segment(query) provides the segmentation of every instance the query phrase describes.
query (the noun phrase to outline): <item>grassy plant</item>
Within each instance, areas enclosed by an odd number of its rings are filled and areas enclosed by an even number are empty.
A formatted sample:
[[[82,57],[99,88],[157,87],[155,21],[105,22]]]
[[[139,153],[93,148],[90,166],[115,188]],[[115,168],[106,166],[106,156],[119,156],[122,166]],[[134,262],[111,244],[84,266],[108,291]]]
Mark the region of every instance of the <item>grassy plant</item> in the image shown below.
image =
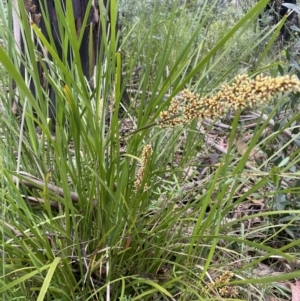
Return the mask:
[[[70,10],[56,9],[65,44],[70,45],[75,64],[67,65],[68,47],[64,47],[62,58],[57,55],[51,37],[48,41],[36,25],[29,26],[24,6],[20,11],[25,36],[28,44],[25,57],[19,56],[9,29],[11,20],[6,17],[6,7],[1,6],[2,25],[5,29],[0,49],[2,102],[6,104],[2,117],[1,162],[1,212],[2,272],[0,291],[3,300],[199,300],[266,300],[264,293],[285,296],[277,287],[278,282],[299,277],[300,273],[297,268],[299,237],[289,237],[279,245],[280,238],[298,224],[300,212],[298,208],[272,209],[272,202],[281,194],[298,193],[297,187],[292,188],[292,182],[299,178],[297,149],[291,148],[288,158],[275,165],[271,156],[264,161],[249,165],[252,153],[281,139],[283,132],[296,130],[293,120],[299,119],[298,113],[280,129],[264,136],[279,107],[291,95],[279,94],[266,116],[263,110],[258,116],[251,137],[244,146],[242,154],[237,147],[237,137],[242,126],[239,107],[249,107],[249,103],[234,107],[234,115],[225,134],[228,142],[227,151],[216,164],[209,165],[209,172],[195,181],[195,170],[199,165],[199,152],[209,153],[208,128],[199,127],[198,115],[189,116],[190,122],[169,128],[161,118],[174,104],[174,98],[182,101],[182,91],[187,88],[202,101],[198,111],[208,104],[211,96],[221,89],[220,82],[231,84],[235,73],[245,69],[236,63],[244,59],[251,59],[251,54],[270,31],[246,48],[242,41],[252,28],[259,13],[268,1],[262,0],[217,38],[211,42],[200,33],[209,31],[209,21],[213,16],[217,2],[205,1],[192,18],[190,13],[175,3],[169,12],[156,4],[151,15],[137,20],[135,25],[124,29],[121,46],[127,73],[127,82],[132,83],[132,70],[137,66],[143,66],[137,85],[133,90],[131,107],[123,118],[119,118],[118,109],[121,105],[121,58],[114,43],[104,34],[101,42],[104,59],[98,62],[94,77],[94,91],[87,85],[78,58],[80,38],[76,38],[74,21]],[[38,61],[42,67],[46,78],[55,91],[57,104],[56,134],[53,138],[47,115],[49,96],[40,84]],[[296,266],[285,274],[260,276],[256,270],[264,263],[275,258]],[[12,79],[15,81],[24,110],[21,125],[11,113],[10,104],[14,92],[9,90]],[[266,210],[248,213],[242,210],[249,200],[264,200]],[[36,51],[32,36],[52,55],[52,60]],[[209,108],[213,114],[200,117],[223,116],[228,110],[224,111],[229,95],[220,110]],[[277,152],[292,145],[298,134],[294,134]],[[28,89],[31,80],[38,86],[35,98]],[[19,74],[18,59],[24,63],[26,74],[24,78]],[[255,74],[267,68],[259,64],[251,72]],[[113,0],[112,14],[117,17],[117,3]],[[278,216],[290,216],[289,220],[278,223]],[[233,52],[236,60],[226,60]],[[288,86],[283,92],[298,90]],[[36,135],[36,125],[40,128],[42,134]],[[67,7],[71,7],[72,0],[67,0]],[[290,169],[293,165],[297,169],[291,174]],[[100,15],[103,22],[107,16]],[[247,83],[253,82],[247,77]]]

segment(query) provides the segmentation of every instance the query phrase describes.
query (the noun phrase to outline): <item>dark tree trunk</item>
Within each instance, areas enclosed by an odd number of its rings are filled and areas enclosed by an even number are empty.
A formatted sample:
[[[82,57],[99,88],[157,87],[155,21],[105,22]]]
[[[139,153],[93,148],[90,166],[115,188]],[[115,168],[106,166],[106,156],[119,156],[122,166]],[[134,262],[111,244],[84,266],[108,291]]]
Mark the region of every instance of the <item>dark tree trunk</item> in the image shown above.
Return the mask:
[[[272,17],[272,22],[273,24],[277,24],[289,11],[289,9],[285,6],[281,4],[285,3],[296,4],[296,0],[270,0],[265,9],[265,12],[269,13]],[[283,40],[288,41],[291,35],[291,26],[295,25],[298,26],[299,24],[298,20],[298,16],[296,12],[292,12],[288,17],[286,23],[282,28],[280,33]],[[260,16],[261,22],[260,21],[262,27],[263,25],[263,15]]]
[[[106,29],[110,27],[110,0],[94,0],[90,8],[89,15],[87,23],[80,48],[80,54],[82,69],[84,76],[90,81],[95,64],[97,63],[103,30],[100,24],[100,11],[102,8],[107,20]],[[51,29],[51,32],[59,58],[62,59],[63,53],[61,43],[61,38],[59,32],[58,22],[56,12],[56,5],[60,5],[64,8],[66,0],[23,0],[27,12],[30,16],[33,22],[37,24],[44,36],[49,40],[49,34],[47,31],[42,13],[44,11],[48,12]],[[78,36],[79,35],[87,8],[89,0],[72,0],[74,15],[74,21]],[[25,53],[24,45],[21,34],[20,24],[16,13],[14,10],[13,23],[13,29],[16,42],[21,50],[21,55]],[[50,84],[48,90],[51,103],[49,113],[53,125],[55,126],[55,118],[56,114],[55,110],[56,104],[55,93]],[[89,57],[90,32],[91,26],[93,34],[92,40],[93,56],[91,60]],[[123,94],[123,101],[128,104],[129,98],[125,90]],[[25,74],[24,66],[20,63],[21,74]],[[35,88],[33,83],[30,88],[34,96],[35,94]],[[41,69],[40,79],[41,85],[43,84],[42,73]],[[70,65],[72,59],[70,56],[66,59]],[[13,0],[15,7],[16,7],[18,0]],[[110,37],[109,32],[107,37]]]

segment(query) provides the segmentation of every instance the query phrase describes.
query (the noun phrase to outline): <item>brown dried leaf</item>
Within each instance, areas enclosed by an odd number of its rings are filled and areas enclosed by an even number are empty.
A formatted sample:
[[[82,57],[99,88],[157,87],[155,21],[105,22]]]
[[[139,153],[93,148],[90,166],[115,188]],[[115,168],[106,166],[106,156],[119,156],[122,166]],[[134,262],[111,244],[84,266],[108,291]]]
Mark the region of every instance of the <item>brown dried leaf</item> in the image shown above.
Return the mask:
[[[247,143],[244,142],[242,138],[241,138],[237,140],[237,150],[239,154],[243,156],[246,152],[248,148],[248,147]],[[263,157],[263,153],[261,152],[259,148],[255,148],[255,147],[250,151],[249,158],[251,160],[255,160],[262,159]]]
[[[257,268],[254,268],[253,271],[253,275],[255,275],[255,277],[259,278],[267,276],[275,276],[283,274],[282,272],[278,272],[274,270],[274,269],[267,265],[262,263],[260,263]]]

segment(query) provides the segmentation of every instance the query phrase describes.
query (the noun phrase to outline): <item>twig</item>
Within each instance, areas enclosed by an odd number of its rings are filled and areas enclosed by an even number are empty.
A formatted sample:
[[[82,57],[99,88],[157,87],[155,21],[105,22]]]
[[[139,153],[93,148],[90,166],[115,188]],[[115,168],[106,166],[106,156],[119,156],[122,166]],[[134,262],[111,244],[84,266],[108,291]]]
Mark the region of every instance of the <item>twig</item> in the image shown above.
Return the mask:
[[[10,230],[11,230],[16,237],[23,237],[25,233],[24,234],[18,230],[14,227],[3,220],[0,220],[1,223]],[[51,233],[45,230],[44,235],[50,237],[55,237],[61,239],[67,239],[67,237],[61,235],[56,233]],[[27,237],[31,237],[35,236],[34,234],[30,233],[28,233]],[[27,230],[23,231],[25,232],[29,231]]]
[[[48,183],[46,184],[45,181],[39,179],[31,175],[26,172],[19,172],[22,177],[12,176],[12,179],[15,184],[19,181],[28,188],[37,189],[43,190],[46,185],[47,187],[47,189],[63,198],[65,194],[62,188],[52,184]],[[79,202],[79,195],[76,193],[71,191],[69,192],[72,202],[75,204]],[[44,203],[44,200],[40,198],[31,197],[27,197],[30,201],[42,204]],[[58,207],[58,202],[54,201],[50,201],[50,206],[56,208]],[[93,200],[93,206],[96,206],[97,203],[96,200]],[[27,177],[27,179],[24,178]]]
[[[13,181],[15,184],[19,181],[21,180],[22,184],[29,188],[38,189],[39,189],[43,190],[46,185],[45,181],[38,179],[31,175],[25,172],[19,172],[22,177],[20,180],[20,178],[16,176],[12,176]],[[53,192],[62,197],[65,197],[65,194],[62,188],[52,184],[48,183],[47,184],[47,188],[48,190]],[[79,201],[79,197],[77,193],[70,191],[70,196],[73,203],[78,203]],[[24,178],[26,175],[27,179]]]
[[[284,130],[283,132],[288,138],[292,138],[292,133],[288,130]],[[269,120],[269,125],[273,127],[274,127],[275,123],[276,122],[272,119]],[[262,116],[262,120],[266,121],[269,117],[268,115],[264,114]],[[262,114],[260,113],[253,113],[257,116],[259,116]]]

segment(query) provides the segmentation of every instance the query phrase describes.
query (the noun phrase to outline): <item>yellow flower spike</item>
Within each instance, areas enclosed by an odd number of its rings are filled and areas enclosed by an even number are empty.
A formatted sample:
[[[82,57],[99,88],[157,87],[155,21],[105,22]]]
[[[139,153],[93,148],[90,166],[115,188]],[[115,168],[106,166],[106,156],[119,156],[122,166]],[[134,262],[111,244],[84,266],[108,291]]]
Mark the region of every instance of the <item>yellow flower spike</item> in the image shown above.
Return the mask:
[[[142,152],[141,165],[141,166],[137,173],[136,177],[136,181],[134,182],[135,190],[137,191],[140,187],[143,181],[145,172],[146,170],[147,164],[153,152],[152,147],[150,144],[145,146],[144,147]]]
[[[193,93],[186,89],[182,90],[184,102],[180,103],[179,100],[173,99],[169,108],[169,109],[160,114],[161,120],[158,122],[160,126],[173,126],[182,125],[191,120],[196,118],[200,119],[207,118],[211,118],[216,119],[225,114],[227,110],[231,109],[240,110],[247,108],[253,108],[267,102],[280,93],[291,92],[300,92],[300,82],[295,75],[291,76],[288,75],[274,78],[260,74],[254,79],[252,79],[245,75],[238,75],[230,86],[228,83],[222,84],[220,90],[216,94],[209,97],[204,97],[200,99],[198,94]],[[180,117],[181,112],[183,116]]]

